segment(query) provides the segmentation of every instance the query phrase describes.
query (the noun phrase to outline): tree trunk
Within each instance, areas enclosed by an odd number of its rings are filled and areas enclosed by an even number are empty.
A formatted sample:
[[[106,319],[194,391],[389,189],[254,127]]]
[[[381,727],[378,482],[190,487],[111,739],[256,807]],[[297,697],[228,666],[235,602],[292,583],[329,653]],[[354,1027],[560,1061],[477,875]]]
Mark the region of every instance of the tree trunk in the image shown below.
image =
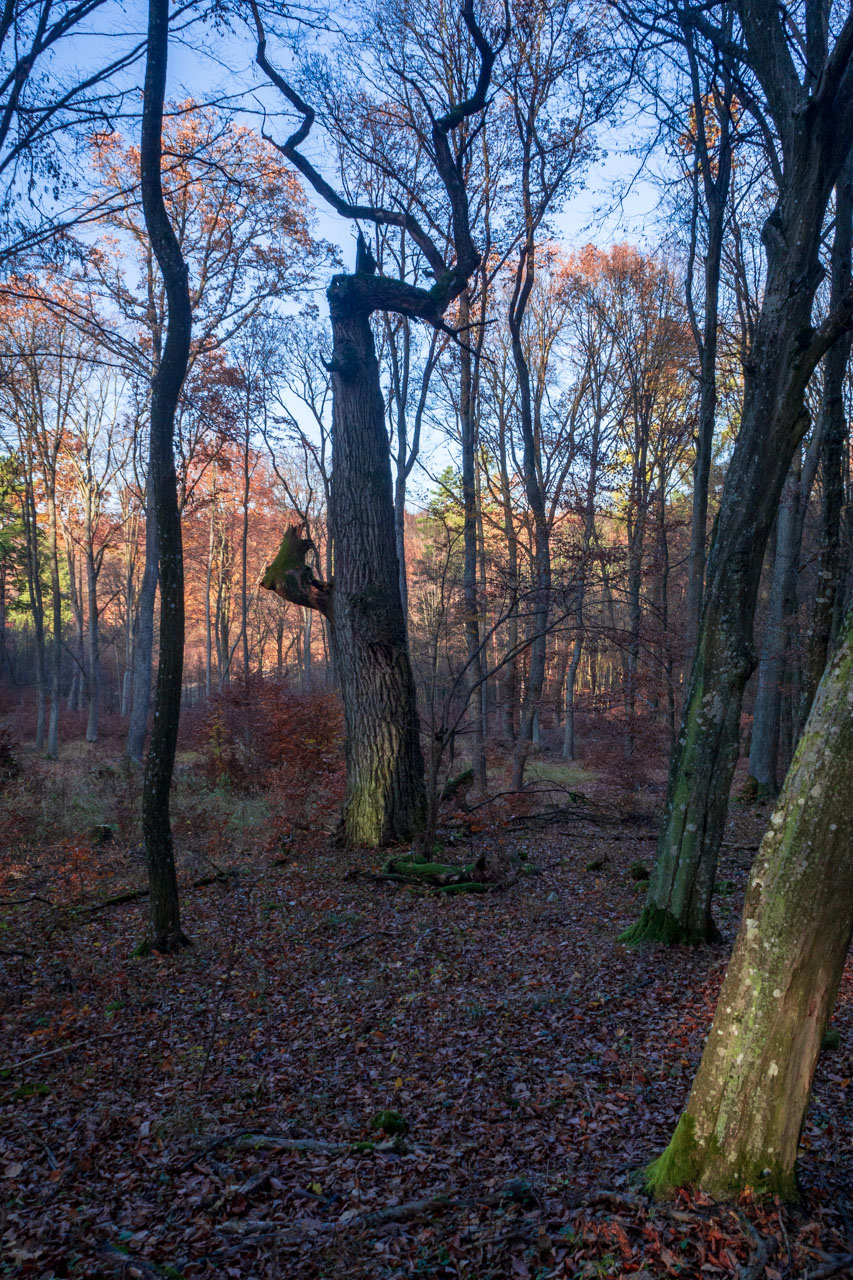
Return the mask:
[[[55,488],[55,476],[46,476],[48,512],[48,543],[51,586],[52,628],[50,667],[50,704],[47,739],[45,753],[49,759],[56,759],[58,755],[58,739],[61,692],[62,645],[62,599],[59,569],[58,540],[58,525]]]
[[[846,330],[826,353],[823,370],[824,378],[821,411],[823,430],[821,457],[822,491],[820,526],[820,546],[816,594],[808,642],[808,654],[803,693],[802,718],[806,716],[827,660],[837,611],[836,604],[842,585],[842,516],[845,486],[845,454],[848,433],[844,401],[844,385],[851,348],[851,330]],[[837,305],[851,283],[851,222],[853,218],[853,166],[849,159],[844,175],[836,190],[836,227],[831,258],[831,290],[830,305]]]
[[[406,840],[424,829],[426,799],[415,690],[407,648],[399,582],[390,463],[379,374],[369,313],[348,296],[347,282],[354,277],[337,276],[328,290],[333,331],[334,452],[329,514],[335,549],[335,578],[332,617],[335,662],[341,686],[346,728],[347,788],[343,819],[343,833],[350,843],[372,846]]]
[[[468,707],[471,724],[471,758],[473,773],[472,797],[481,800],[487,793],[485,743],[483,728],[483,656],[481,648],[480,609],[478,586],[477,496],[475,475],[476,459],[476,415],[473,358],[467,337],[460,351],[460,413],[462,460],[464,571],[464,594]],[[467,336],[470,319],[469,292],[466,288],[459,300],[459,325]]]
[[[799,550],[796,534],[800,478],[800,465],[791,468],[785,483],[777,517],[776,549],[770,583],[769,604],[758,671],[758,685],[754,710],[749,762],[750,777],[754,780],[758,800],[778,794],[777,769],[785,640],[788,622],[787,610],[790,574],[795,573]]]
[[[850,874],[850,797],[853,792],[853,613],[849,614],[844,641],[827,668],[777,806],[753,868],[737,940],[719,998],[715,1018],[685,1112],[665,1153],[647,1170],[648,1185],[659,1195],[693,1183],[718,1198],[735,1197],[747,1189],[796,1199],[795,1159],[821,1043],[834,1005],[853,930],[853,878]]]
[[[94,548],[92,521],[87,518],[85,554],[87,583],[87,613],[88,617],[87,644],[88,713],[87,717],[86,740],[91,743],[97,741],[99,726],[100,689],[101,684],[99,618],[97,594],[98,570]]]
[[[189,358],[192,316],[186,267],[165,207],[161,177],[163,108],[168,54],[169,0],[150,0],[141,143],[141,194],[147,232],[164,280],[168,301],[168,331],[162,358],[151,387],[149,480],[157,529],[160,593],[160,647],[153,727],[145,769],[142,798],[142,826],[150,889],[149,944],[158,951],[173,951],[187,943],[181,925],[169,807],[169,800],[179,723],[183,665],[184,615],[182,542],[173,446],[174,418]]]
[[[518,406],[523,445],[522,465],[527,499],[533,516],[532,610],[528,676],[518,734],[513,755],[511,787],[515,790],[522,790],[527,756],[544,683],[547,646],[547,629],[551,584],[550,535],[543,490],[539,452],[539,402],[534,410],[528,363],[523,349],[522,326],[527,304],[535,281],[535,247],[530,237],[518,271],[516,289],[509,315],[513,357],[518,383]]]
[[[716,936],[710,910],[716,863],[739,744],[740,713],[744,686],[755,664],[752,642],[753,620],[764,552],[788,468],[808,424],[803,404],[806,384],[825,348],[812,341],[811,309],[820,274],[818,247],[822,217],[828,196],[825,173],[814,169],[821,155],[813,127],[799,139],[796,179],[768,219],[763,230],[768,266],[764,297],[745,374],[742,419],[725,482],[708,569],[701,625],[677,746],[671,762],[667,802],[648,900],[640,921],[623,935],[623,940],[706,941]]]
[[[138,763],[142,762],[148,719],[152,679],[154,636],[154,620],[158,570],[157,527],[150,478],[146,488],[145,518],[146,522],[144,568],[138,596],[134,628],[132,690],[132,704],[126,744],[126,755]]]
[[[36,664],[36,693],[37,699],[35,747],[40,753],[44,748],[46,733],[47,677],[46,646],[44,620],[44,604],[41,581],[37,515],[30,469],[24,488],[22,508],[26,547],[26,573],[30,608],[33,618]]]

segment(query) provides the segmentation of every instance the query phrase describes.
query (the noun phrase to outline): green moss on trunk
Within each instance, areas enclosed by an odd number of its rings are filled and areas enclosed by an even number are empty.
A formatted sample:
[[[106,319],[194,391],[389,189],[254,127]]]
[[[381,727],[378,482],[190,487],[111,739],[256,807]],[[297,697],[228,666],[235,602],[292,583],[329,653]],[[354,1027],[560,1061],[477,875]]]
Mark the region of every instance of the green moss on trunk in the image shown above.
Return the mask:
[[[692,931],[678,920],[669,910],[648,903],[644,908],[639,920],[620,935],[617,941],[630,945],[636,945],[645,941],[652,941],[672,945],[686,944],[693,945],[716,940],[716,929],[710,936],[701,932]]]

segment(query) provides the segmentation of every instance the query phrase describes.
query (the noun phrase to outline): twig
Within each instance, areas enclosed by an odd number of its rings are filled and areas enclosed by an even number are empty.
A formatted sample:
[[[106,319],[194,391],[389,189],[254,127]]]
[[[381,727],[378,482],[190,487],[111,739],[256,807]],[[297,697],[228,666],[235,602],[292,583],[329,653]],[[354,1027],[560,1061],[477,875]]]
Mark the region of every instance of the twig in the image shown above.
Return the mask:
[[[338,952],[353,948],[374,937],[381,936],[394,937],[393,930],[383,929],[377,929],[364,934],[353,940],[341,944],[335,951]]]
[[[16,905],[25,905],[34,902],[39,902],[52,907],[56,905],[48,899],[39,895],[30,895],[29,897],[23,898],[0,899],[0,907]]]
[[[100,1040],[115,1038],[128,1033],[124,1030],[107,1033],[101,1033],[81,1041],[75,1042],[42,1052],[14,1063],[0,1066],[0,1071],[13,1072],[32,1063],[46,1058],[78,1049]]]
[[[16,957],[31,958],[33,954],[32,952],[22,949],[0,949],[0,956],[11,957]]]
[[[143,1280],[168,1280],[169,1273],[155,1264],[143,1259],[131,1256],[109,1244],[104,1244],[98,1251],[98,1256],[107,1264],[124,1273],[128,1273],[133,1276],[141,1276]]]

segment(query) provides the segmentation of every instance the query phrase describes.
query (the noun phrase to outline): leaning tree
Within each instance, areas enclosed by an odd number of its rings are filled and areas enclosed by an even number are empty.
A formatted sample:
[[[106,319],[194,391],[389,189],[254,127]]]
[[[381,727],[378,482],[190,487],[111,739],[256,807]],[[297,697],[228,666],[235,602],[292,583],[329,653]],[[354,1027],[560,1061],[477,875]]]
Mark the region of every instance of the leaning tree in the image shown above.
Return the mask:
[[[503,29],[492,44],[476,19],[472,0],[462,0],[461,17],[477,69],[474,90],[437,113],[430,102],[431,85],[424,83],[413,91],[421,113],[399,108],[414,145],[428,158],[432,174],[422,190],[436,197],[423,220],[416,216],[417,200],[412,194],[389,209],[342,198],[302,150],[315,122],[315,111],[270,61],[260,7],[252,0],[259,68],[302,118],[299,128],[284,142],[274,144],[335,212],[360,224],[401,227],[422,256],[435,283],[428,289],[380,274],[360,232],[354,273],[334,275],[327,292],[332,329],[333,455],[329,517],[334,546],[334,583],[319,583],[304,563],[310,545],[297,527],[289,529],[278,555],[265,574],[263,585],[294,602],[320,609],[331,621],[335,665],[340,681],[345,718],[347,783],[342,832],[348,843],[374,845],[406,840],[423,830],[427,809],[416,700],[400,591],[388,436],[371,317],[375,312],[391,312],[446,330],[445,311],[462,293],[481,260],[472,235],[468,196],[464,179],[466,155],[478,130],[462,127],[486,109],[493,64],[506,37]],[[408,92],[410,78],[402,53],[399,67],[390,68]],[[408,35],[401,21],[400,40]]]
[[[688,23],[730,59],[736,98],[754,115],[763,138],[776,187],[776,201],[762,229],[767,279],[751,348],[745,363],[742,419],[726,477],[708,563],[706,589],[680,733],[671,764],[667,802],[649,896],[640,920],[622,938],[699,942],[715,936],[711,903],[717,857],[737,754],[743,690],[754,667],[752,628],[764,553],[791,460],[808,427],[804,393],[815,366],[852,320],[853,295],[849,289],[818,326],[812,322],[815,294],[823,274],[820,258],[821,235],[830,195],[842,171],[853,134],[853,16],[845,5],[815,0],[769,7],[763,0],[737,0],[731,4],[674,5],[664,1],[624,6],[633,20],[674,33]],[[726,17],[732,6],[738,20],[730,35]],[[804,36],[799,39],[799,11],[805,10]]]
[[[853,830],[849,821],[853,796],[853,611],[849,612],[844,638],[826,669],[778,803],[753,868],[733,955],[722,987],[713,1024],[685,1111],[665,1152],[647,1170],[648,1187],[661,1196],[691,1183],[719,1198],[735,1197],[747,1189],[796,1198],[795,1159],[822,1039],[834,1005],[853,930]]]

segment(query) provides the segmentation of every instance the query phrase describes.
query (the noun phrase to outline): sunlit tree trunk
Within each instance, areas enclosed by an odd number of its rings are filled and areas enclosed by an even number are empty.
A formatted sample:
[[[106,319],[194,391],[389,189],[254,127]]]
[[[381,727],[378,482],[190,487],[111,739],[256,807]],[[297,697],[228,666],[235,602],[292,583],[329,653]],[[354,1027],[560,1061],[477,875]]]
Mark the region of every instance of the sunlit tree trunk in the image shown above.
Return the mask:
[[[789,1199],[796,1198],[795,1159],[822,1039],[835,1002],[853,928],[850,803],[853,792],[853,612],[848,617],[845,637],[826,670],[774,814],[755,861],[733,955],[722,987],[713,1024],[686,1109],[666,1151],[647,1171],[648,1185],[660,1195],[693,1183],[718,1198],[735,1197],[748,1188]]]

